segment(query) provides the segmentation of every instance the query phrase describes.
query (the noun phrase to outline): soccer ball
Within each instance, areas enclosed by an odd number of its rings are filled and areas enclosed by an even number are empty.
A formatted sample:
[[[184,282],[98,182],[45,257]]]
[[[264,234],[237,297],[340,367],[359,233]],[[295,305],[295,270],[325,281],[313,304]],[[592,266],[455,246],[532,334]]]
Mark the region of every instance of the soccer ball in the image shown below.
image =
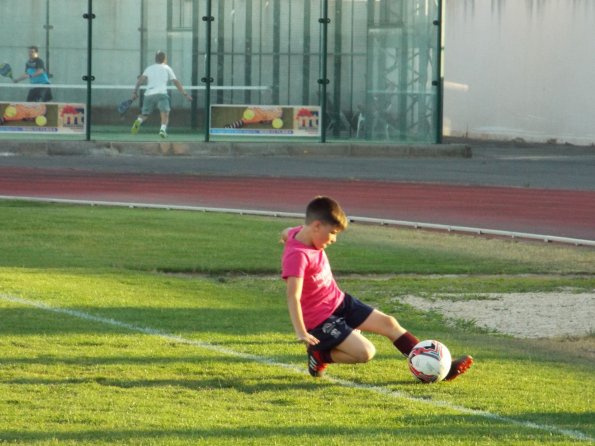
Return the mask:
[[[440,382],[445,378],[449,371],[451,366],[451,355],[447,347],[439,341],[433,340],[426,340],[420,342],[414,346],[408,357],[408,363],[411,373],[420,381],[426,383]]]

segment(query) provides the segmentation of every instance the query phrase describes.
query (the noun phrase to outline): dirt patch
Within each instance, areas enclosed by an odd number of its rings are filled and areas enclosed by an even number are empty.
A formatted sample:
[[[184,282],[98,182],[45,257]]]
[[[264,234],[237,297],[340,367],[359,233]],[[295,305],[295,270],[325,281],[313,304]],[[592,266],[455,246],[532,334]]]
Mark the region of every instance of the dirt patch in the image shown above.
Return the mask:
[[[578,293],[558,292],[554,293],[532,292],[533,293],[477,294],[470,296],[457,294],[436,296],[428,298],[409,295],[396,298],[399,302],[408,304],[425,311],[436,311],[451,319],[461,319],[472,322],[481,327],[521,338],[544,338],[577,337],[592,335],[595,331],[595,293]]]

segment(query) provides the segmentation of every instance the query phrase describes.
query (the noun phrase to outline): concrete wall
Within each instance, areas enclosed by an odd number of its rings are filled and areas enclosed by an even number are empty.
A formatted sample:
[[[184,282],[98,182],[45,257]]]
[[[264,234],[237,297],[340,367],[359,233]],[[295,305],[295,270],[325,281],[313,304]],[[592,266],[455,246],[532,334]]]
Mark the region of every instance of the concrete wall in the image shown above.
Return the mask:
[[[585,145],[595,144],[595,0],[445,0],[446,29],[445,42],[445,135],[503,139],[521,138],[525,140],[542,142],[553,141]]]

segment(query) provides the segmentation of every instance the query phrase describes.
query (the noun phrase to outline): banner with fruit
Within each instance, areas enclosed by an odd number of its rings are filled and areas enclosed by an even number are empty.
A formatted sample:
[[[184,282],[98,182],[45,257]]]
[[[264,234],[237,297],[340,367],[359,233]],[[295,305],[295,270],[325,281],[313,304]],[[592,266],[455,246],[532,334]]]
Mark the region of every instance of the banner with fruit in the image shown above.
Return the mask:
[[[0,132],[5,133],[31,133],[76,134],[85,132],[85,121],[86,109],[84,104],[62,103],[11,102],[0,103]]]
[[[311,136],[316,137],[320,136],[320,106],[278,106],[256,105],[212,105],[210,112],[211,121],[210,135],[280,136]]]

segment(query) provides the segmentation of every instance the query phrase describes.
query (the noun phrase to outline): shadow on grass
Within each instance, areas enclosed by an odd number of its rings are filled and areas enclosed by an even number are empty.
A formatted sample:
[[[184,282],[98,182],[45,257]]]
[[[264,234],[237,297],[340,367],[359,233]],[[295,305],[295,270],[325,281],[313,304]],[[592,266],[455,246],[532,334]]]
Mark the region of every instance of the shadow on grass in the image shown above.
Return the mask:
[[[287,310],[280,305],[275,310],[267,306],[246,308],[162,308],[140,307],[89,307],[49,310],[34,308],[0,308],[0,335],[64,334],[103,333],[126,333],[141,332],[145,329],[154,330],[165,333],[214,333],[240,335],[252,335],[274,331],[283,332],[288,330]]]
[[[60,444],[66,442],[79,443],[93,441],[118,444],[132,442],[155,441],[182,441],[188,444],[202,440],[211,444],[244,442],[254,444],[305,444],[309,443],[322,444],[329,442],[333,444],[399,444],[415,441],[423,441],[428,444],[457,444],[468,441],[474,444],[499,444],[512,442],[520,444],[525,440],[529,444],[559,444],[572,438],[543,429],[536,429],[493,420],[486,422],[485,418],[469,415],[439,415],[401,418],[397,415],[389,414],[385,420],[376,424],[372,423],[368,420],[334,420],[331,426],[327,420],[316,423],[303,424],[299,419],[292,425],[271,425],[264,422],[225,427],[215,426],[206,427],[202,424],[195,427],[160,429],[151,428],[117,429],[99,429],[79,431],[68,431],[65,426],[53,430],[49,424],[44,430],[0,429],[0,441],[11,442],[56,442]],[[354,425],[355,421],[366,425]]]
[[[214,389],[232,389],[240,393],[249,394],[274,391],[285,392],[290,390],[305,392],[320,388],[320,385],[333,385],[329,382],[316,380],[306,381],[300,380],[293,383],[288,382],[287,377],[270,375],[264,380],[245,379],[227,376],[185,379],[119,379],[102,377],[51,379],[47,378],[19,378],[11,380],[3,380],[1,384],[32,386],[61,386],[95,384],[107,387],[114,387],[122,389],[143,389],[172,387],[198,391],[202,391]],[[196,374],[188,373],[192,376]]]
[[[246,359],[230,356],[217,356],[212,354],[208,356],[193,355],[173,356],[135,356],[131,355],[123,356],[66,356],[40,355],[35,357],[23,356],[4,356],[0,357],[0,364],[57,366],[70,365],[83,367],[90,366],[100,366],[123,365],[132,366],[186,364],[197,365],[202,367],[208,364],[218,363],[235,364],[245,363]]]

